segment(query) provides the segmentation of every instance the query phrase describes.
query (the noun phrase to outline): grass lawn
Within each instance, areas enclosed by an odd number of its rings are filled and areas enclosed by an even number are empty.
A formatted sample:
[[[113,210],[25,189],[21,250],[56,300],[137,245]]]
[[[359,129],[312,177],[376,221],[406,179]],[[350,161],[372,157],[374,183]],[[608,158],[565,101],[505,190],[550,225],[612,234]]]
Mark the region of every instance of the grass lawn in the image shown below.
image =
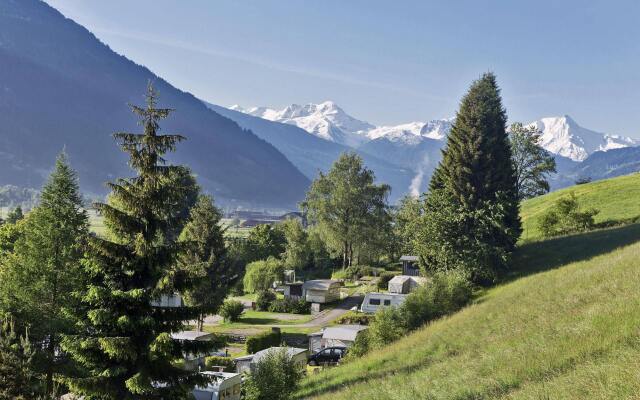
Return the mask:
[[[488,290],[470,306],[451,316],[437,321],[385,348],[360,359],[306,378],[297,394],[298,398],[345,399],[586,399],[637,398],[640,386],[640,223],[622,227],[523,245],[517,252],[514,262],[515,270],[509,282]]]
[[[597,223],[623,221],[633,218],[640,217],[640,173],[629,175],[575,186],[557,191],[525,201],[521,207],[521,213],[524,231],[521,239],[523,242],[540,239],[541,234],[538,228],[539,221],[546,210],[552,206],[555,201],[571,192],[575,193],[582,207],[593,207],[601,211],[595,218]]]

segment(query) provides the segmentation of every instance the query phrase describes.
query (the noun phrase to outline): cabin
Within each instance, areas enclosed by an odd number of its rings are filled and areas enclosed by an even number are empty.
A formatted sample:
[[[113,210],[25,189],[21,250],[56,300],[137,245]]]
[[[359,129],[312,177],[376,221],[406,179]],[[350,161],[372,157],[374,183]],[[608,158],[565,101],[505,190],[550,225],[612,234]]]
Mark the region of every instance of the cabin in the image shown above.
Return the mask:
[[[200,332],[196,331],[183,331],[179,332],[171,333],[171,338],[175,340],[185,342],[208,341],[214,340],[215,336],[213,333]],[[193,371],[205,368],[205,358],[215,353],[202,353],[200,354],[188,353],[183,355],[184,368]]]
[[[235,360],[237,373],[250,373],[254,370],[256,365],[266,356],[271,353],[277,351],[285,350],[294,363],[302,373],[306,373],[306,368],[308,356],[308,349],[289,347],[272,347],[253,354],[233,359]]]
[[[241,400],[241,391],[242,379],[240,374],[217,371],[205,371],[200,373],[210,378],[211,380],[206,386],[197,386],[192,392],[192,394],[196,400]]]
[[[365,313],[375,313],[380,307],[397,306],[401,305],[405,300],[407,295],[403,294],[391,293],[381,293],[374,292],[370,293],[367,293],[361,305],[360,310]]]
[[[341,281],[326,279],[322,279],[318,280],[312,280],[304,282],[303,287],[303,295],[306,301],[312,303],[327,304],[336,301],[340,299],[340,288],[342,285]]]
[[[369,326],[352,324],[354,325],[340,325],[323,328],[323,330],[308,335],[309,339],[309,350],[312,355],[323,349],[329,347],[348,347],[352,346],[359,334],[369,328],[367,327]]]
[[[402,263],[403,275],[414,276],[419,276],[420,270],[418,264],[418,257],[410,255],[404,255],[399,259]]]
[[[388,284],[388,293],[404,294],[408,294],[416,288],[420,286],[424,286],[428,281],[428,279],[424,277],[404,275],[398,275],[391,279]]]

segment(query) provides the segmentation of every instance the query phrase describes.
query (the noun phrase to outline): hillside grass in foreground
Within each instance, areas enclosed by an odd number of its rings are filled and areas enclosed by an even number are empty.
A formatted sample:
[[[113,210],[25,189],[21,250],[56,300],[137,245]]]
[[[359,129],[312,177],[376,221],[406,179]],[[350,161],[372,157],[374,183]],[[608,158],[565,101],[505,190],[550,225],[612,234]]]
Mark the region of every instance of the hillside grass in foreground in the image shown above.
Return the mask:
[[[435,322],[391,345],[358,360],[307,378],[298,393],[298,398],[346,399],[594,399],[639,398],[640,384],[640,224],[622,227],[523,245],[517,253],[511,282],[489,290],[472,305],[450,317]]]
[[[601,212],[594,218],[597,223],[614,223],[640,217],[640,173],[633,174],[570,187],[528,200],[524,201],[521,206],[521,213],[524,231],[521,239],[523,242],[541,239],[541,233],[538,228],[539,221],[544,213],[560,198],[571,192],[575,193],[581,207],[592,207],[597,209]]]

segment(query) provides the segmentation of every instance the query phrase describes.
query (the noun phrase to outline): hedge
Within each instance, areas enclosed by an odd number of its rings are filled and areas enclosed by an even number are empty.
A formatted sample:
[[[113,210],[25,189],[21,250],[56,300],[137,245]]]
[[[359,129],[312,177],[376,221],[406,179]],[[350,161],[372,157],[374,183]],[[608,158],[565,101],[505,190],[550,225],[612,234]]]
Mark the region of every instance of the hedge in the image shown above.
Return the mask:
[[[232,358],[228,357],[216,356],[210,356],[205,359],[205,370],[211,370],[215,366],[220,366],[224,367],[224,372],[235,372],[235,364]]]
[[[259,351],[272,347],[276,347],[280,346],[282,339],[280,330],[273,330],[269,331],[249,337],[246,341],[246,350],[248,354],[253,354]]]

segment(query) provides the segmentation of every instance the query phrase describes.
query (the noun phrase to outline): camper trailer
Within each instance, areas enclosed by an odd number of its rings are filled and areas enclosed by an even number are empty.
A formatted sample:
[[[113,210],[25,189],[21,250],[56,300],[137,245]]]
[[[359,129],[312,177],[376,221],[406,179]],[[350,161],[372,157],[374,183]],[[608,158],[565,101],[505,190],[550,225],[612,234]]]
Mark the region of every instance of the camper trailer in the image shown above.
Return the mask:
[[[201,373],[212,379],[210,380],[212,381],[205,386],[198,386],[191,392],[196,400],[241,400],[241,389],[242,379],[240,374],[223,372],[206,371]]]
[[[380,293],[374,292],[372,293],[367,293],[361,305],[360,310],[365,313],[375,313],[380,307],[397,306],[401,305],[406,298],[406,294],[386,293]]]

